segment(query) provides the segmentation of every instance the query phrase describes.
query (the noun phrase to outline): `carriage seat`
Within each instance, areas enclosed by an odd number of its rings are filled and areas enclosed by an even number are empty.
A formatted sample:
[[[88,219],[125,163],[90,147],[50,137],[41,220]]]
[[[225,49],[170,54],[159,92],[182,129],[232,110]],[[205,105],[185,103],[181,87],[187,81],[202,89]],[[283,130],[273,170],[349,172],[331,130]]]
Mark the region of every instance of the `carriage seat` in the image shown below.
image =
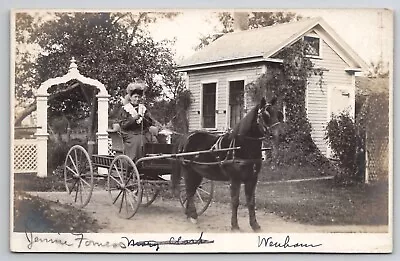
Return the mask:
[[[113,124],[113,128],[107,130],[108,134],[111,139],[111,150],[118,154],[122,154],[124,150],[124,144],[122,136],[120,131],[120,127],[119,124]],[[146,137],[149,143],[146,143],[144,147],[144,155],[149,154],[164,153],[168,152],[169,154],[171,148],[168,146],[163,146],[161,143],[159,147],[155,146],[152,146],[152,144],[156,144],[158,143],[157,139],[153,139],[155,136],[154,130],[150,129],[150,131],[152,136],[153,137],[149,138]],[[157,147],[157,149],[154,148]]]

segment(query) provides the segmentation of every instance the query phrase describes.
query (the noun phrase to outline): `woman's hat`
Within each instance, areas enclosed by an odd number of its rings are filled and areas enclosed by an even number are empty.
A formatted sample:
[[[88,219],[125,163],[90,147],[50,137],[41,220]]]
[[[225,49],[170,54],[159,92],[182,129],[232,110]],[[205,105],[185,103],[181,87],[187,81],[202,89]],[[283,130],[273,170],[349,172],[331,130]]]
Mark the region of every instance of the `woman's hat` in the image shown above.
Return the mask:
[[[133,93],[137,93],[142,95],[146,88],[146,84],[144,82],[136,81],[134,82],[133,82],[128,85],[126,90],[128,94],[132,95]]]

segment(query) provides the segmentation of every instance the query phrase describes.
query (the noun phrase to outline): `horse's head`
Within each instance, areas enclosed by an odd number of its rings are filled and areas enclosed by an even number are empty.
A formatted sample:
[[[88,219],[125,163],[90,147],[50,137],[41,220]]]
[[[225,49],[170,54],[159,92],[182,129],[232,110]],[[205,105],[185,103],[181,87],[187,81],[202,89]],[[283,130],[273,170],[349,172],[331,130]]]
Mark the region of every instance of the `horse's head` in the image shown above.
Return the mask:
[[[258,105],[257,105],[236,125],[231,134],[231,137],[241,136],[249,139],[254,138],[260,140],[267,137],[272,136],[275,141],[279,141],[283,137],[284,133],[284,128],[282,124],[283,118],[283,113],[278,110],[276,103],[277,99],[274,97],[268,100],[264,96]]]
[[[260,132],[263,137],[271,136],[276,142],[282,139],[284,135],[284,127],[282,123],[283,121],[283,113],[278,109],[276,103],[277,99],[275,96],[268,100],[264,96],[258,106],[256,122]]]

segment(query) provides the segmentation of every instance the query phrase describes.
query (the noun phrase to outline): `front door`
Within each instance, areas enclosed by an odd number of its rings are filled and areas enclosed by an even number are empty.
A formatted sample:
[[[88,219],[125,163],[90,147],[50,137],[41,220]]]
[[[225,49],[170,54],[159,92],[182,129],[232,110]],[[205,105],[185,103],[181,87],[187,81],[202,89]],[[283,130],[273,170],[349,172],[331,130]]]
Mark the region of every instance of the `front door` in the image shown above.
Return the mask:
[[[233,81],[229,82],[229,97],[230,119],[230,125],[229,123],[230,128],[232,128],[243,118],[244,114],[244,82],[245,81],[242,80],[238,81]]]

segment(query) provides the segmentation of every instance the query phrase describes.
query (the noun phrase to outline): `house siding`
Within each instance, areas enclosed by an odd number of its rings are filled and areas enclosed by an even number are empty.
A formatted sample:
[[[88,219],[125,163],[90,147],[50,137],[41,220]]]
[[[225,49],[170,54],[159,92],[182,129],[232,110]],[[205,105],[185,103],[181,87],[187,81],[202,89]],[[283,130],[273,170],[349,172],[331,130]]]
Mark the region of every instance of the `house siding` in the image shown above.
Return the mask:
[[[239,66],[223,69],[192,72],[188,72],[189,82],[188,84],[194,100],[188,113],[189,121],[189,131],[202,129],[201,116],[201,92],[202,88],[201,87],[203,82],[215,81],[217,82],[216,99],[216,109],[218,112],[216,115],[216,129],[222,131],[227,129],[229,113],[228,108],[228,81],[244,79],[246,84],[255,81],[262,73],[262,66]],[[249,104],[249,98],[245,96],[245,109],[247,109],[253,104]]]
[[[327,144],[324,139],[326,127],[330,117],[328,95],[329,89],[339,85],[344,85],[352,86],[352,75],[346,72],[345,70],[348,66],[335,52],[335,51],[323,41],[321,50],[322,54],[322,59],[313,59],[314,67],[317,68],[326,69],[323,74],[322,80],[322,84],[320,84],[320,76],[314,76],[310,77],[307,90],[307,114],[312,128],[312,132],[311,134],[314,141],[317,146],[324,155],[327,155]]]
[[[324,155],[329,156],[328,146],[324,139],[325,133],[325,129],[330,117],[330,101],[328,100],[329,90],[337,86],[348,86],[354,90],[353,75],[344,70],[349,66],[325,41],[321,39],[321,58],[316,59],[312,59],[315,68],[325,69],[322,80],[322,84],[320,84],[320,77],[314,75],[309,78],[306,97],[307,114],[312,128],[312,137],[316,145]],[[254,81],[266,70],[272,71],[269,65],[263,68],[262,64],[252,66],[233,66],[229,68],[197,71],[188,73],[189,81],[188,85],[194,99],[194,101],[189,112],[189,131],[201,129],[201,111],[201,87],[203,82],[209,82],[211,78],[217,82],[217,94],[216,109],[220,112],[216,114],[216,129],[222,131],[227,128],[229,115],[228,108],[228,81],[234,79],[245,79],[245,85]],[[255,105],[249,96],[245,94],[245,111]]]

